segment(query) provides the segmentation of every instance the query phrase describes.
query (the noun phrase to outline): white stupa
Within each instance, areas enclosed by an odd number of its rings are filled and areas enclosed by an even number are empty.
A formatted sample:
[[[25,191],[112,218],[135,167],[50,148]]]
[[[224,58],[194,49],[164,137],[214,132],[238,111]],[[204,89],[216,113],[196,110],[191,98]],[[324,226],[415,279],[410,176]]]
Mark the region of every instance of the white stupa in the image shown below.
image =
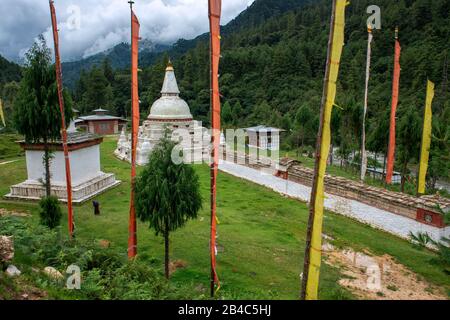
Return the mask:
[[[187,103],[179,97],[180,93],[172,64],[169,62],[165,72],[165,77],[161,93],[161,97],[153,103],[148,118],[139,129],[139,133],[137,149],[137,157],[136,161],[138,165],[143,165],[147,163],[150,153],[164,135],[167,128],[172,133],[170,138],[175,139],[175,133],[184,132],[188,132],[188,138],[181,141],[180,146],[182,147],[185,160],[188,161],[201,162],[204,156],[208,156],[208,147],[203,147],[202,140],[206,129],[202,127],[200,123],[194,120]],[[116,156],[122,160],[131,161],[131,135],[126,135],[125,130],[122,130],[115,153]],[[204,139],[208,142],[208,136]]]

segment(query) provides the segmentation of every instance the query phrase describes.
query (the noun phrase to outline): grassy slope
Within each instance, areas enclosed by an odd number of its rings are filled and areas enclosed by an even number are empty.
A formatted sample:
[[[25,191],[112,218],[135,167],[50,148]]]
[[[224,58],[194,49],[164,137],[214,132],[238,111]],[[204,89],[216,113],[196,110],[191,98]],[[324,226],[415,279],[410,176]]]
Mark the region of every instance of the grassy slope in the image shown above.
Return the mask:
[[[307,217],[307,205],[294,200],[286,199],[267,189],[222,173],[219,177],[218,207],[219,221],[219,246],[218,267],[222,285],[221,294],[227,298],[262,298],[293,299],[297,298],[299,289],[299,276],[302,264]],[[436,255],[426,250],[416,250],[408,242],[356,222],[344,217],[327,213],[325,220],[325,232],[335,238],[338,245],[352,247],[356,249],[367,249],[376,254],[390,254],[402,263],[433,283],[444,286],[448,290],[450,286],[450,280],[439,267],[429,262]],[[124,181],[120,186],[98,197],[103,215],[95,218],[90,202],[75,209],[78,237],[111,240],[113,246],[126,250],[127,242],[127,227],[129,192],[129,165],[116,159],[111,155],[116,143],[108,137],[102,147],[102,166],[104,171],[116,173],[118,179]],[[192,282],[208,287],[209,265],[208,245],[209,229],[209,169],[205,166],[196,166],[200,178],[204,204],[198,220],[188,223],[187,227],[172,234],[171,241],[171,259],[184,259],[188,264],[187,268],[178,270],[173,276],[172,281],[179,282]],[[144,225],[139,223],[138,228],[139,254],[145,258],[163,262],[163,241]],[[350,294],[335,284],[340,275],[338,270],[323,264],[320,295],[322,299],[351,298]],[[0,193],[7,194],[9,184],[23,181],[25,177],[25,160],[0,167]],[[21,208],[36,213],[36,206],[30,203],[22,204],[0,200],[0,207],[13,208]],[[38,220],[35,213],[33,219]]]
[[[12,134],[0,134],[0,162],[1,162],[5,159],[14,158],[24,154],[20,147],[16,142],[22,138],[18,135]]]

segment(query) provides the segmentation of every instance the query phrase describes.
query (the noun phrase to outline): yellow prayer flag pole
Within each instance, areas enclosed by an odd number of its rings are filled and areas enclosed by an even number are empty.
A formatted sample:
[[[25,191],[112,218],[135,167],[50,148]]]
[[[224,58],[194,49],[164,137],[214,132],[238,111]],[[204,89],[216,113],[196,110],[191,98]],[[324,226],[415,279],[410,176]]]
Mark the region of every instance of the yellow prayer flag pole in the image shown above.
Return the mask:
[[[428,80],[427,85],[427,94],[424,115],[423,135],[422,140],[420,160],[420,164],[418,178],[418,195],[425,194],[426,190],[426,178],[428,167],[429,158],[431,142],[432,130],[432,103],[434,96],[434,83]]]
[[[0,101],[0,117],[2,121],[4,127],[6,127],[6,124],[3,111],[3,106],[1,98]]]
[[[318,292],[321,258],[322,232],[324,201],[324,179],[331,140],[331,130],[330,126],[332,110],[335,102],[336,90],[336,84],[338,76],[340,60],[344,43],[345,13],[345,8],[347,4],[347,0],[333,0],[333,7],[331,19],[330,34],[329,38],[327,60],[323,94],[321,105],[320,122],[316,150],[316,156],[315,169],[310,204],[310,211],[307,234],[304,264],[301,293],[301,299],[312,300],[318,299]]]

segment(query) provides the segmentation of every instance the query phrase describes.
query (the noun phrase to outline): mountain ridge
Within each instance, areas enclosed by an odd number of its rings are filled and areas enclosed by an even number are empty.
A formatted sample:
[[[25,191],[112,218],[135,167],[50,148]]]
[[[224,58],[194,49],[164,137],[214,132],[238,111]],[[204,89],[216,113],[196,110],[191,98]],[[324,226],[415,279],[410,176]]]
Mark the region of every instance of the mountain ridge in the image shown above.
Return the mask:
[[[235,18],[223,26],[221,31],[224,36],[232,33],[247,27],[253,27],[264,22],[266,19],[274,17],[312,2],[312,0],[256,0]],[[92,66],[101,64],[105,58],[109,58],[111,65],[114,69],[123,69],[130,66],[130,49],[129,44],[121,43],[109,49],[84,59],[68,62],[62,64],[64,75],[63,79],[66,86],[73,90],[76,81],[77,81],[82,70],[90,69]],[[163,45],[154,43],[147,39],[139,42],[140,49],[143,45],[145,50],[140,50],[139,65],[142,67],[147,67],[153,63],[164,54],[176,59],[195,47],[200,42],[207,41],[210,32],[206,32],[192,39],[179,39],[172,45]]]
[[[130,43],[122,42],[109,49],[80,60],[65,62],[62,63],[63,77],[64,85],[73,90],[75,84],[79,77],[82,70],[88,70],[95,66],[100,65],[105,59],[109,60],[111,66],[115,69],[122,69],[128,67],[131,59],[130,54]],[[155,43],[148,39],[145,39],[140,42],[140,51],[139,64],[144,65],[150,64],[155,60],[159,53],[167,50],[170,46]]]

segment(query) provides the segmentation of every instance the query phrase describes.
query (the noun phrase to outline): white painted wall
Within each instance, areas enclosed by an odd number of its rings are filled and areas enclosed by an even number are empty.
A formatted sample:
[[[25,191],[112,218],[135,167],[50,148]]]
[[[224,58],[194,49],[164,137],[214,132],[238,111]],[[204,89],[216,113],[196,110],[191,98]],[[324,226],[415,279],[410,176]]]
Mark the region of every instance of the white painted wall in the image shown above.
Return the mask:
[[[69,156],[71,169],[72,184],[75,186],[94,178],[101,173],[100,162],[100,152],[99,145],[95,145],[89,147],[69,152]],[[44,152],[42,151],[26,150],[26,159],[28,178],[27,182],[34,182],[39,181],[39,179],[45,180],[45,171],[42,159]],[[55,185],[66,185],[65,170],[65,164],[63,151],[57,151],[53,153],[54,157],[51,163],[51,183]]]

